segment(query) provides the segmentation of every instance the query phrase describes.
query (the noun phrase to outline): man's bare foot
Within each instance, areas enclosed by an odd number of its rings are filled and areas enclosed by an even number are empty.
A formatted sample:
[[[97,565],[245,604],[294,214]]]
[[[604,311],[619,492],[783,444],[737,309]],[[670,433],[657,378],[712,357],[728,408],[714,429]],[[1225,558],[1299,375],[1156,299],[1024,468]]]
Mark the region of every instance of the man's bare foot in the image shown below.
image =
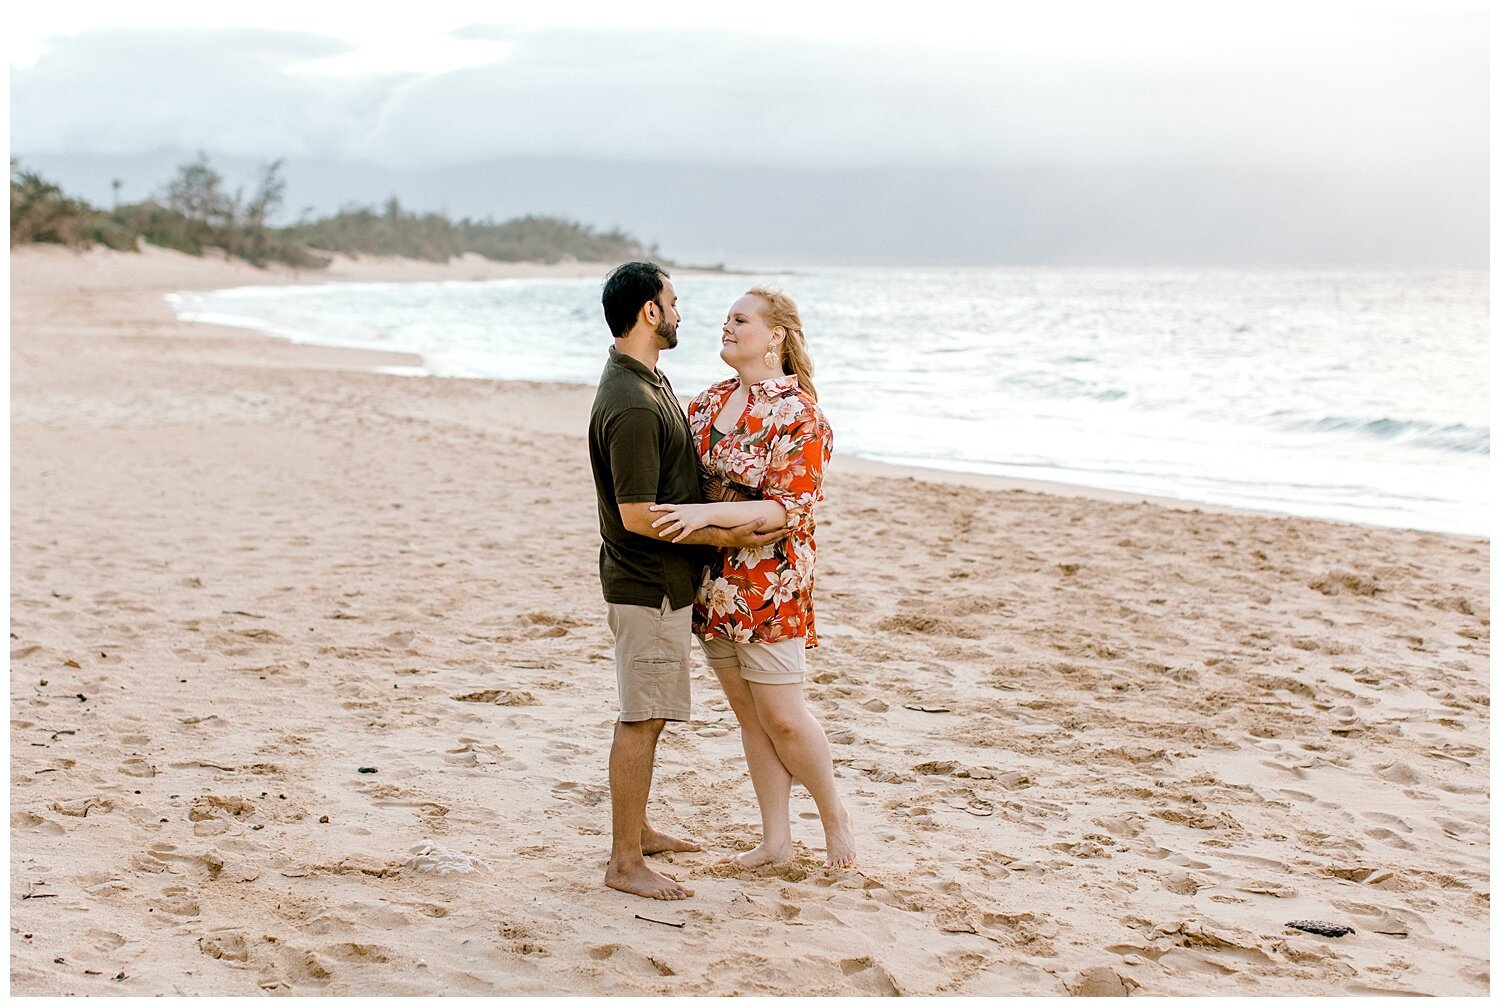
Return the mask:
[[[641,838],[642,853],[647,856],[664,852],[697,852],[703,848],[692,840],[672,836],[648,827],[642,831]]]
[[[659,873],[643,862],[631,867],[618,870],[612,861],[606,871],[605,884],[610,888],[643,897],[661,900],[679,900],[693,896],[693,891],[681,885],[671,878]]]
[[[746,867],[754,868],[768,864],[790,861],[794,856],[792,848],[789,842],[770,844],[763,842],[750,850],[735,854],[727,861]]]
[[[855,846],[852,820],[845,809],[841,808],[838,820],[825,826],[825,842],[827,855],[824,862],[824,867],[839,868],[851,866],[855,861]]]

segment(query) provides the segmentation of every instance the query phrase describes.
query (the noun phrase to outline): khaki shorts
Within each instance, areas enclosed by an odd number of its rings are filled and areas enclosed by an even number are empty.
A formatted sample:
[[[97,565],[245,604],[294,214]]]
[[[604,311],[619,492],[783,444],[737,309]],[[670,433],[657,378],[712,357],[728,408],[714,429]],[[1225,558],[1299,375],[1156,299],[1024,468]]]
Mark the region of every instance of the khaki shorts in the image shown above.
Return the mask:
[[[615,657],[620,706],[619,721],[626,722],[660,719],[690,721],[690,658],[692,605],[672,611],[668,598],[658,607],[608,603],[608,624],[615,638]]]
[[[802,683],[805,677],[805,640],[799,637],[770,643],[740,643],[720,638],[707,639],[699,637],[710,668],[717,669],[738,668],[740,677],[746,681],[773,685]]]

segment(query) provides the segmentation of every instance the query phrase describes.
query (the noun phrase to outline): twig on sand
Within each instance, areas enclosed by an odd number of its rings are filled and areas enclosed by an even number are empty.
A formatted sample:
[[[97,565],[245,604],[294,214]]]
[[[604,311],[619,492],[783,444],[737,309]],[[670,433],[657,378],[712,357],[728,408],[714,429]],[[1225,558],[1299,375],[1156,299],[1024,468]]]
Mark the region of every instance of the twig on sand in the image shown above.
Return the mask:
[[[653,919],[636,914],[634,918],[641,920],[660,924],[676,928],[683,928],[686,924],[681,922],[675,923]]]

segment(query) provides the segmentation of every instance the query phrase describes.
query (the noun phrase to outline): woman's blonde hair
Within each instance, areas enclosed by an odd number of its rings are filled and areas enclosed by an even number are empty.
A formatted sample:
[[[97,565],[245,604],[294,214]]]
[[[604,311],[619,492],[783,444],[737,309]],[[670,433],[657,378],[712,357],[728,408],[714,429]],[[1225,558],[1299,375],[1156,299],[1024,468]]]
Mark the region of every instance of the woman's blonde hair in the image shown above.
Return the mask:
[[[756,286],[748,290],[747,294],[761,298],[767,306],[760,314],[770,328],[783,327],[787,333],[780,346],[780,364],[782,372],[797,375],[799,388],[816,403],[817,395],[812,379],[813,366],[807,347],[799,311],[794,300],[780,288]]]

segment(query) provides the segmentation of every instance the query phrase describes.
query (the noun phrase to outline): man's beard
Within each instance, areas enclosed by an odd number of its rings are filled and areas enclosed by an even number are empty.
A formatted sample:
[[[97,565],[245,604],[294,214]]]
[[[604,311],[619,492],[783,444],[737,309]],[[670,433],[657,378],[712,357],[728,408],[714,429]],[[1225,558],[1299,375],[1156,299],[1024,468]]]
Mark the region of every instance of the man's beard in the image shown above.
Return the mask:
[[[677,324],[669,320],[664,314],[655,331],[656,335],[664,341],[668,350],[674,348],[678,345]]]

